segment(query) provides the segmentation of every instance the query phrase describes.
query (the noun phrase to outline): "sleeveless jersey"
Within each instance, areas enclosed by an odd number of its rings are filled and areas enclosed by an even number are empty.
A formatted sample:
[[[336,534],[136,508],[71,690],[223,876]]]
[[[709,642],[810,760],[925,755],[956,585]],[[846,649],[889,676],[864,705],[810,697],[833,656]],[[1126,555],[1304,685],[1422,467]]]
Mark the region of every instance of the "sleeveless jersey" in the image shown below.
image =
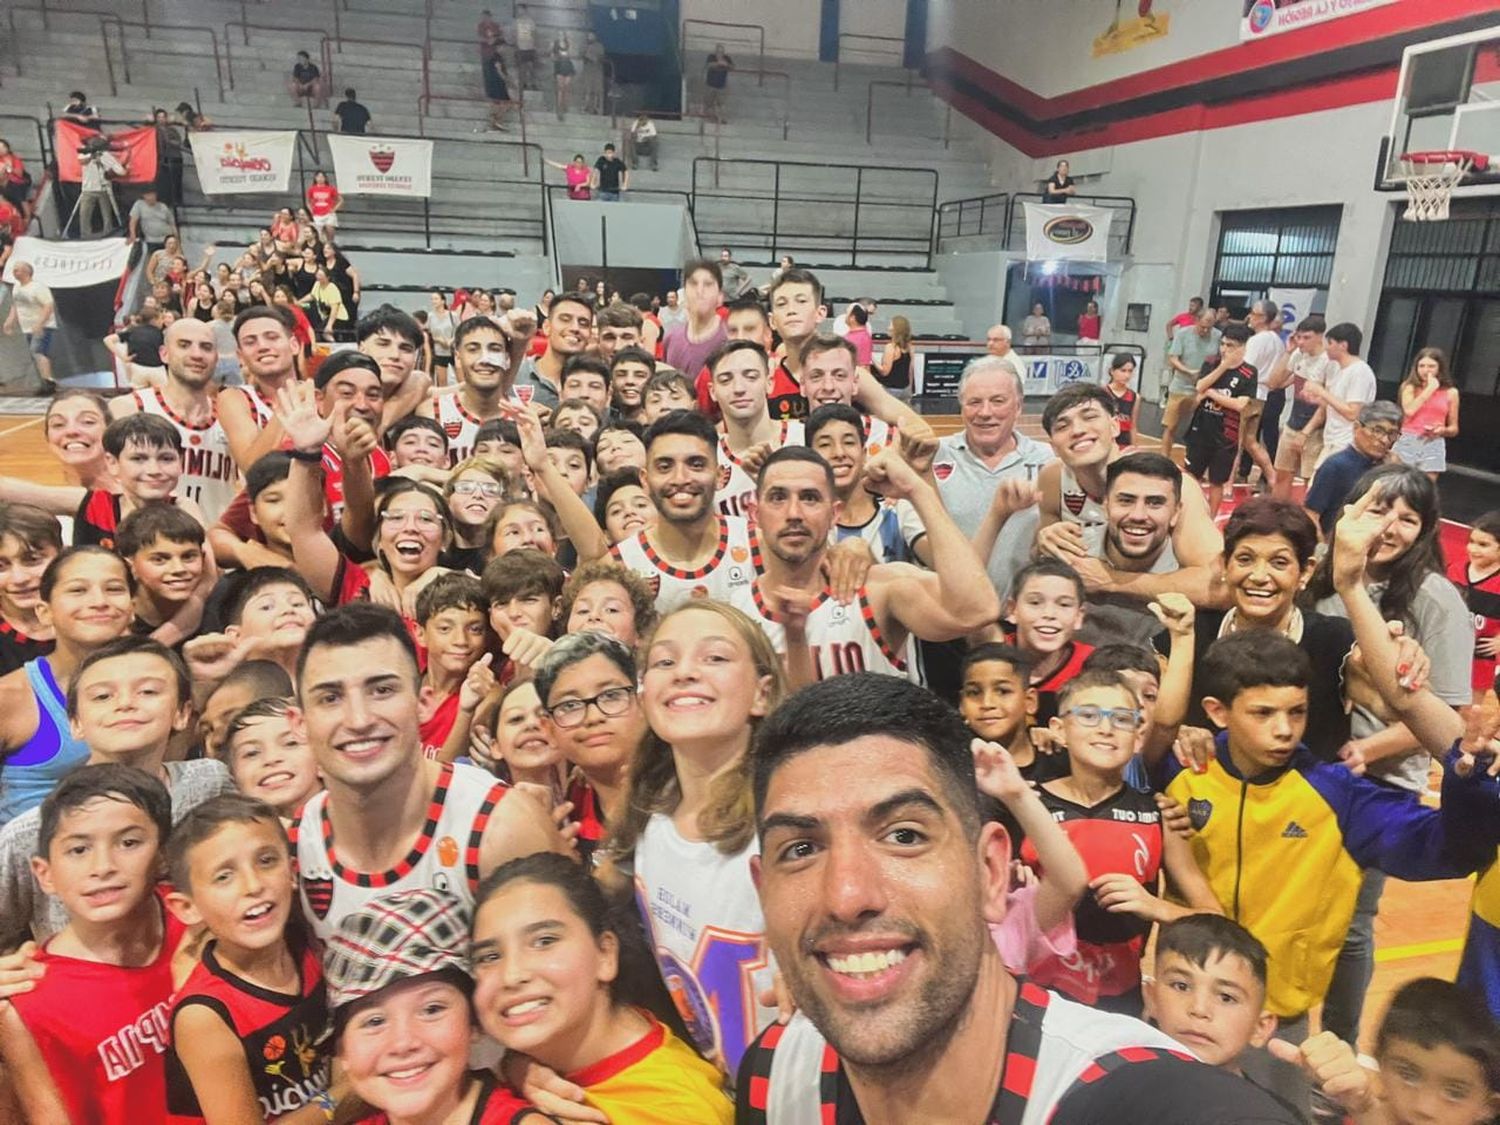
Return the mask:
[[[239,475],[230,452],[228,441],[216,412],[208,425],[192,426],[166,402],[158,388],[150,387],[133,391],[132,396],[139,411],[164,417],[173,423],[182,438],[184,466],[178,493],[197,503],[210,523],[215,522],[235,497]]]
[[[456,465],[472,456],[479,428],[486,420],[468,411],[461,402],[458,391],[440,388],[434,391],[432,397],[433,416],[443,428],[449,440],[450,465]],[[518,406],[522,405],[520,398],[513,394],[507,401]]]
[[[221,394],[230,391],[236,391],[244,396],[258,428],[263,429],[274,419],[274,408],[271,402],[263,396],[259,390],[251,382],[238,387],[224,388]]]
[[[776,1010],[760,1006],[757,994],[771,982],[770,953],[765,941],[763,916],[750,874],[750,858],[756,847],[754,841],[732,855],[725,855],[710,843],[682,838],[669,816],[653,814],[637,844],[634,857],[635,887],[655,956],[670,995],[701,1053],[733,1075],[748,1044],[776,1017]]]
[[[770,416],[774,419],[797,418],[805,418],[808,413],[808,403],[802,392],[801,383],[791,374],[783,359],[772,372],[768,392],[768,403]]]
[[[263,1116],[268,1121],[297,1110],[328,1089],[332,1054],[332,1028],[319,957],[309,945],[301,950],[299,960],[300,990],[295,994],[277,993],[254,984],[225,969],[216,959],[212,941],[173,1000],[170,1033],[175,1043],[177,1015],[190,1005],[211,1008],[243,1044],[245,1056]],[[196,1091],[174,1048],[169,1048],[166,1064],[168,1109],[177,1125],[204,1121]]]
[[[53,954],[48,943],[35,958],[47,970],[33,990],[10,999],[38,1047],[73,1122],[94,1125],[155,1125],[168,1122],[165,1055],[167,1047],[172,958],[186,927],[162,906],[164,936],[158,956],[148,965],[128,968]]]
[[[897,443],[898,429],[882,419],[863,414],[866,451],[866,457],[873,457]]]
[[[738,456],[729,449],[726,436],[721,433],[718,444],[718,472],[715,500],[719,512],[723,515],[741,517],[748,516],[749,502],[756,492],[756,479],[744,469]],[[778,438],[772,443],[776,447],[805,444],[803,423],[783,418]]]
[[[1463,595],[1472,618],[1475,641],[1471,685],[1474,690],[1489,690],[1495,686],[1497,661],[1495,657],[1485,655],[1478,649],[1478,642],[1500,636],[1500,570],[1478,581],[1471,581],[1466,553],[1461,553],[1448,568],[1448,577]]]
[[[57,682],[47,657],[39,657],[24,665],[24,672],[36,702],[38,715],[37,729],[24,744],[0,758],[0,826],[24,812],[38,806],[63,776],[88,759],[89,749],[85,742],[73,737],[67,716],[65,694]]]
[[[1137,398],[1136,392],[1127,388],[1122,395],[1117,395],[1112,389],[1105,387],[1111,398],[1112,411],[1119,424],[1119,430],[1116,440],[1121,449],[1130,446],[1133,431],[1132,416]]]
[[[99,489],[87,489],[73,518],[74,527],[73,546],[97,545],[113,550],[120,520],[122,495]]]
[[[19,631],[8,621],[0,618],[0,675],[8,674],[21,668],[27,661],[50,654],[55,647],[55,641],[36,639]]]
[[[1192,1057],[1169,1037],[1140,1021],[1087,1008],[1023,979],[1019,984],[1006,1039],[1006,1054],[991,1109],[984,1119],[987,1125],[1045,1125],[1068,1094],[1124,1066],[1173,1059],[1191,1063]],[[863,1119],[838,1055],[801,1011],[788,1024],[772,1023],[747,1053],[739,1078],[740,1107],[737,1119],[743,1125],[862,1125]]]
[[[1084,860],[1090,880],[1106,874],[1126,873],[1154,892],[1162,858],[1162,833],[1160,815],[1153,796],[1125,786],[1118,792],[1093,806],[1083,807],[1044,788],[1037,790],[1043,804]],[[1051,957],[1031,967],[1036,979],[1083,1003],[1094,1004],[1099,998],[1125,995],[1140,986],[1140,957],[1151,924],[1128,914],[1111,913],[1098,906],[1092,895],[1086,895],[1075,910],[1077,957],[1062,959]],[[1033,843],[1027,839],[1021,850],[1021,859],[1035,868],[1039,861]]]
[[[1077,524],[1082,530],[1085,549],[1091,556],[1098,557],[1102,554],[1107,520],[1102,500],[1095,500],[1087,494],[1068,466],[1060,463],[1059,496],[1059,514],[1063,521]]]
[[[879,629],[865,588],[861,587],[855,602],[849,605],[840,604],[826,588],[821,592],[807,620],[806,633],[818,679],[825,679],[836,675],[866,671],[883,673],[909,679],[913,678],[914,661],[910,659],[911,638],[899,651],[890,645]],[[779,656],[786,653],[785,628],[765,602],[757,581],[746,590],[736,591],[731,603],[758,624]]]
[[[382,872],[362,872],[345,867],[337,857],[332,826],[327,813],[328,792],[321,791],[308,800],[292,829],[304,913],[319,941],[326,941],[343,916],[391,891],[427,886],[446,892],[471,907],[479,879],[479,851],[483,833],[496,806],[506,794],[506,787],[479,768],[448,763],[441,769],[423,828],[407,855],[392,869]]]
[[[714,555],[699,568],[688,570],[670,564],[652,547],[646,530],[611,546],[611,556],[650,583],[656,598],[655,603],[659,614],[664,614],[691,598],[706,597],[728,602],[736,591],[750,587],[759,566],[759,550],[745,518],[720,515],[719,520],[719,539]]]

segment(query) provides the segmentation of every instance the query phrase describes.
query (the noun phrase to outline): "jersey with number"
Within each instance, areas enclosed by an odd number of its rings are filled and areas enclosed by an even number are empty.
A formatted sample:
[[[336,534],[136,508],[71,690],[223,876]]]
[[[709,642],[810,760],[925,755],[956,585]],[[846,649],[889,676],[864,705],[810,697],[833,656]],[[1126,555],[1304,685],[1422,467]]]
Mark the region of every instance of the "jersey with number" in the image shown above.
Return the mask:
[[[726,516],[748,516],[749,503],[756,491],[756,480],[743,466],[739,457],[729,449],[726,436],[721,433],[718,444],[718,472],[715,499],[718,510]],[[783,418],[778,436],[772,443],[775,448],[806,443],[803,422]]]
[[[879,628],[865,587],[861,587],[854,602],[848,605],[839,603],[827,588],[821,592],[806,621],[806,633],[818,679],[826,679],[836,675],[868,671],[915,679],[910,636],[899,650],[889,643]],[[759,625],[778,654],[786,653],[785,629],[775,612],[767,605],[757,581],[744,591],[738,591],[730,602]]]
[[[487,420],[472,413],[464,406],[457,391],[438,389],[432,396],[433,416],[443,428],[449,440],[450,466],[472,457],[479,429]],[[514,395],[506,401],[520,407],[522,401]]]
[[[692,598],[708,598],[729,603],[736,591],[749,588],[758,570],[758,548],[745,518],[720,515],[719,520],[719,538],[714,555],[704,564],[691,570],[675,566],[662,557],[651,544],[645,530],[610,547],[611,556],[651,584],[658,613],[663,614]]]
[[[332,825],[327,813],[328,791],[320,791],[307,801],[292,829],[299,880],[299,891],[305,915],[316,937],[325,943],[343,917],[389,892],[425,886],[449,893],[471,908],[480,876],[479,863],[480,845],[486,826],[507,789],[491,775],[475,767],[449,763],[441,768],[422,831],[407,854],[395,867],[383,872],[363,872],[346,867],[338,858]]]
[[[1082,531],[1085,549],[1091,555],[1096,557],[1102,555],[1107,519],[1102,499],[1096,500],[1087,493],[1068,466],[1060,463],[1059,494],[1059,513],[1061,520],[1078,525]]]
[[[770,955],[764,936],[764,920],[750,873],[750,857],[757,850],[754,841],[728,856],[711,843],[685,839],[667,815],[657,814],[651,818],[635,849],[635,888],[656,960],[673,1002],[701,1053],[733,1076],[749,1043],[776,1017],[776,1010],[759,1005],[758,995],[771,982]]]
[[[165,417],[178,429],[183,446],[184,464],[177,494],[197,503],[210,523],[215,522],[232,501],[238,488],[238,472],[216,410],[208,424],[192,425],[167,403],[158,388],[148,387],[131,392],[138,411]]]

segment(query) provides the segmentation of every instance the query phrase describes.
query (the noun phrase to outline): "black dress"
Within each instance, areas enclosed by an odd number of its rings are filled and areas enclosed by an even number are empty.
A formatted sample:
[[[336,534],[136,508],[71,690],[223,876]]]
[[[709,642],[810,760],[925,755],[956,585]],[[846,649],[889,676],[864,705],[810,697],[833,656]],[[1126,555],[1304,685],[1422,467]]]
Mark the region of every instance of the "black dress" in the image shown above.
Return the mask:
[[[1071,177],[1061,176],[1056,172],[1044,183],[1043,194],[1043,203],[1066,203],[1071,197],[1065,194],[1061,194],[1062,189],[1075,186],[1075,182]]]

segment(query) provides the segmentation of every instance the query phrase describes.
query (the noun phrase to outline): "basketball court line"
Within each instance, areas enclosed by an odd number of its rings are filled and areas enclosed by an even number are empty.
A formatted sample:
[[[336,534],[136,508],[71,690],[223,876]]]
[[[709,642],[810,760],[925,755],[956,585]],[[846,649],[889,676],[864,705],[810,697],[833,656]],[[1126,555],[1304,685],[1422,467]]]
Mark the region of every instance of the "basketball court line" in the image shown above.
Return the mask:
[[[42,421],[44,416],[39,415],[19,424],[0,431],[0,438],[2,438],[26,429]]]
[[[1376,949],[1374,958],[1377,963],[1389,963],[1418,957],[1459,952],[1464,944],[1464,938],[1460,937],[1399,945]]]

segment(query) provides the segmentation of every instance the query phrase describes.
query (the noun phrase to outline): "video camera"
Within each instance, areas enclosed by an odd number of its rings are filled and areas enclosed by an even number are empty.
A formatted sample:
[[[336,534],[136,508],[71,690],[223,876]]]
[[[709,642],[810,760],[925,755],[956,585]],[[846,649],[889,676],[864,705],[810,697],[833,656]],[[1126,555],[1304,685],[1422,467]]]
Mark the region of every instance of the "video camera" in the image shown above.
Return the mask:
[[[110,138],[102,135],[93,135],[85,138],[79,143],[78,154],[81,159],[96,158],[105,153],[113,150],[114,146]]]

